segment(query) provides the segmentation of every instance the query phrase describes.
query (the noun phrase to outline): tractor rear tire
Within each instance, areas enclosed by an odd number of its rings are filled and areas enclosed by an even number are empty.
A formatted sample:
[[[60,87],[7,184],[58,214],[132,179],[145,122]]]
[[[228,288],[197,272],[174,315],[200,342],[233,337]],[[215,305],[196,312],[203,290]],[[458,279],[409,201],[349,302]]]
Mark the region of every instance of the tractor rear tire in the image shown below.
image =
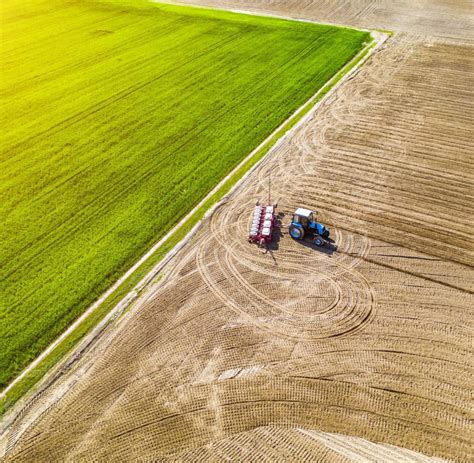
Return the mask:
[[[302,240],[304,236],[304,231],[302,228],[292,225],[289,230],[290,234],[290,236],[294,239],[298,240]]]

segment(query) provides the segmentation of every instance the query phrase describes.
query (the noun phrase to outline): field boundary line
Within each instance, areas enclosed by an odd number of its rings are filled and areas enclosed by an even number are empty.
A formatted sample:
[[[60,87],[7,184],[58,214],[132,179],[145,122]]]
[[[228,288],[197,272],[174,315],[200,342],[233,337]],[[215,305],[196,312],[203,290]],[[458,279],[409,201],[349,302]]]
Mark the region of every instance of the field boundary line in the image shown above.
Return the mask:
[[[342,83],[354,76],[369,57],[382,46],[389,37],[386,33],[366,30],[372,34],[372,41],[367,44],[310,98],[284,121],[230,172],[182,219],[155,244],[121,277],[98,299],[90,306],[52,343],[32,362],[0,393],[0,400],[5,400],[9,392],[17,385],[63,342],[70,336],[145,263],[196,214],[211,199],[227,186],[231,187],[214,201],[193,226],[167,253],[114,307],[103,316],[73,348],[69,350],[36,382],[22,394],[21,398],[24,398],[38,388],[47,389],[48,381],[55,372],[60,374],[60,366],[70,358],[78,358],[77,353],[85,350],[110,322],[116,319],[132,305],[139,300],[142,292],[157,276],[170,261],[192,238],[206,219],[230,196],[239,188],[260,165],[267,160],[275,149],[304,123],[311,119],[319,107],[328,100]],[[234,183],[227,185],[253,158],[258,158]],[[274,16],[275,18],[320,24],[314,21]],[[271,16],[238,11],[238,13],[259,16]],[[207,9],[211,8],[178,3],[184,5]],[[0,428],[0,432],[9,425],[5,422]],[[13,404],[9,413],[15,415]],[[214,8],[219,11],[234,11],[229,10]],[[349,27],[350,29],[365,30]]]

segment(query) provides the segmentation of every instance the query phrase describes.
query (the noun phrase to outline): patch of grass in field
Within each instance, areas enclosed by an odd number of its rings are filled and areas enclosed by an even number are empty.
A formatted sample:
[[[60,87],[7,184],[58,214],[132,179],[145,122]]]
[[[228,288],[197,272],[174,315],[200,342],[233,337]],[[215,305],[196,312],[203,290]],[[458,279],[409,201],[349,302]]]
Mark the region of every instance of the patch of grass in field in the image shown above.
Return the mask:
[[[2,27],[0,50],[2,65],[0,84],[2,122],[0,164],[0,384],[3,388],[153,244],[210,191],[215,184],[357,53],[369,37],[368,33],[326,26],[156,4],[65,0],[34,1],[4,0],[0,6]]]

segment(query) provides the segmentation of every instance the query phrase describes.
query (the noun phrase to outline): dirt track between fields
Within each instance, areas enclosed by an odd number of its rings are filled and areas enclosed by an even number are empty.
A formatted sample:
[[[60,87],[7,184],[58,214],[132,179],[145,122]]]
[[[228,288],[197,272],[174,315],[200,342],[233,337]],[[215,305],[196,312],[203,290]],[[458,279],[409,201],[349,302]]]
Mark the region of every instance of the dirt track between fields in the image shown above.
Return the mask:
[[[474,59],[463,17],[452,35],[439,11],[449,10],[452,19],[464,14],[462,7],[455,11],[453,2],[437,2],[432,14],[417,26],[408,9],[399,32],[293,136],[282,143],[234,196],[214,213],[195,239],[177,256],[166,280],[157,285],[146,300],[104,337],[45,393],[28,406],[6,433],[10,460],[34,460],[139,459],[173,458],[182,459],[295,459],[342,461],[378,461],[421,461],[422,457],[402,449],[326,434],[339,433],[459,461],[471,460],[472,364],[473,251],[472,232],[474,190],[472,124],[474,114],[472,75]],[[320,210],[320,219],[332,228],[339,251],[326,253],[291,240],[285,227],[267,255],[245,242],[249,217],[255,199],[266,198],[269,172],[272,179],[272,197],[278,201],[284,225],[297,205]],[[264,8],[281,14],[292,8],[295,15],[318,20],[320,9],[335,2],[302,2],[274,11],[283,1],[264,3]],[[368,2],[357,16],[349,10],[346,23],[381,27],[381,20],[370,23],[380,9],[380,2]],[[344,22],[342,10],[333,13],[334,21]],[[248,2],[235,2],[236,8],[248,6]]]

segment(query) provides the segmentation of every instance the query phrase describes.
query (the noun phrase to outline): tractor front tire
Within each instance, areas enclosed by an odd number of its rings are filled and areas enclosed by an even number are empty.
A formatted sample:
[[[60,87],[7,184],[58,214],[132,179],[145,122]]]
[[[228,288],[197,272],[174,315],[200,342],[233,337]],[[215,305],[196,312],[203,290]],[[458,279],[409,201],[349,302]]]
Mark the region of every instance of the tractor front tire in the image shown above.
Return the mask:
[[[294,239],[298,240],[302,240],[304,236],[304,231],[302,228],[292,225],[289,230],[290,234],[290,236]]]
[[[318,247],[320,247],[324,246],[324,240],[320,237],[316,237],[314,240],[314,244]]]
[[[326,229],[323,234],[323,236],[322,234],[323,238],[328,239],[330,234],[330,231]]]

